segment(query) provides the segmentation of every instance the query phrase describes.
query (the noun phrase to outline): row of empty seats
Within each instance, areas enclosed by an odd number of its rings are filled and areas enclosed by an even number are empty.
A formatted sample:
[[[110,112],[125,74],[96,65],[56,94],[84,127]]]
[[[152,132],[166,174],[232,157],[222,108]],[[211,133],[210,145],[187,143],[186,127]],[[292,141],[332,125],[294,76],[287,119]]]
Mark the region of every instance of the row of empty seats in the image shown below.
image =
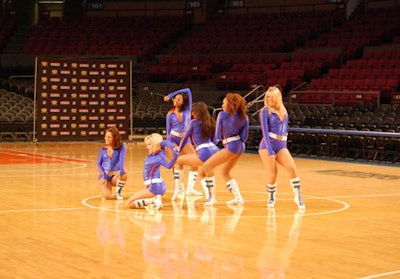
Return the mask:
[[[352,59],[356,58],[358,50],[366,46],[378,45],[384,43],[390,43],[399,26],[398,8],[385,8],[381,9],[371,9],[367,10],[362,14],[355,15],[349,20],[340,25],[336,26],[330,33],[323,34],[314,40],[307,41],[305,45],[307,47],[338,47],[343,48],[345,59]]]
[[[34,55],[122,55],[137,56],[139,61],[147,57],[150,57],[156,54],[172,40],[181,34],[191,24],[185,16],[180,17],[144,17],[138,18],[134,17],[100,18],[64,18],[57,20],[57,18],[51,18],[51,20],[42,20],[35,26],[23,48],[22,54]]]
[[[216,89],[249,89],[258,84],[269,85],[278,81],[287,91],[303,83],[322,78],[328,71],[350,65],[356,55],[349,56],[345,48],[355,45],[361,53],[366,46],[388,44],[393,40],[400,25],[397,9],[375,9],[362,14],[358,14],[345,22],[343,11],[311,12],[303,12],[282,14],[228,15],[220,14],[203,24],[194,27],[189,16],[170,17],[116,18],[53,18],[42,20],[35,26],[24,47],[23,53],[35,55],[45,54],[70,55],[137,55],[142,62],[146,62],[146,58],[155,58],[155,54],[166,53],[155,63],[143,63],[142,78],[157,82],[185,81],[216,82]],[[396,75],[395,69],[397,52],[381,55],[365,54],[365,59],[391,57],[386,65],[390,65],[391,69],[382,69],[382,75]],[[271,64],[264,57],[285,57],[283,61],[276,58]],[[343,82],[338,90],[348,90],[347,83]],[[294,25],[302,27],[294,33],[290,31]],[[331,45],[330,41],[344,41],[339,45]],[[253,57],[244,63],[242,57]],[[274,49],[269,48],[270,41],[274,44]],[[363,90],[374,90],[367,86]],[[363,38],[371,39],[367,43]],[[393,87],[391,80],[389,88]]]
[[[0,141],[28,140],[28,139],[32,138],[33,130],[33,124],[34,120],[33,115],[33,100],[29,98],[16,93],[7,91],[4,89],[0,89]]]
[[[341,158],[383,161],[393,163],[400,162],[400,138],[391,137],[386,134],[380,136],[380,132],[392,133],[400,131],[400,106],[387,106],[375,107],[372,103],[360,104],[352,106],[310,105],[288,105],[287,107],[290,119],[290,127],[295,128],[311,128],[308,132],[304,131],[290,131],[288,139],[288,147],[293,154],[312,156]],[[261,137],[261,131],[252,129],[246,146],[250,149],[257,150]],[[351,132],[360,132],[356,136]]]
[[[398,99],[400,88],[400,49],[395,47],[388,49],[384,48],[366,49],[362,58],[357,60],[348,60],[344,66],[340,68],[331,68],[325,77],[312,80],[306,87],[305,91],[317,91],[321,92],[332,91],[364,92],[369,91],[374,91],[379,92],[379,97],[374,101],[385,103],[399,103]],[[307,101],[307,96],[302,96],[304,101]],[[311,97],[310,93],[306,93]]]
[[[289,135],[288,147],[293,154],[324,157],[332,157],[340,159],[362,160],[377,161],[391,163],[400,163],[400,139],[395,137],[385,136],[379,136],[379,132],[371,135],[364,131],[356,135],[345,132],[341,134],[337,133],[319,132],[317,130],[314,132],[291,132]]]
[[[399,83],[399,77],[391,78],[365,78],[357,77],[359,78],[345,77],[346,78],[340,77],[329,76],[321,79],[316,79],[311,81],[307,88],[309,90],[315,90],[346,91],[350,91],[354,92],[359,91],[385,91],[383,90],[397,91]]]
[[[373,131],[400,131],[400,106],[386,106],[376,107],[373,103],[358,103],[352,106],[348,105],[339,106],[325,105],[301,105],[293,104],[288,106],[288,110],[291,127],[313,128],[317,129],[319,128],[334,129],[363,130],[367,129]]]
[[[326,129],[386,132],[395,132],[400,130],[400,105],[394,106],[383,106],[377,107],[372,103],[359,103],[352,106],[310,105],[301,105],[295,104],[287,105],[291,128],[312,128],[317,132],[304,133],[290,132],[288,145],[293,154],[298,154],[370,160],[376,160],[398,162],[400,158],[400,139],[385,137],[356,136],[331,134],[318,132],[319,129]],[[33,104],[32,100],[16,93],[0,90],[0,140],[5,141],[31,140],[33,126]],[[171,105],[166,103],[157,104],[150,100],[135,100],[132,107],[133,127],[133,134],[147,134],[153,132],[165,133],[165,116]],[[260,131],[251,130],[249,139],[246,143],[249,150],[256,149],[261,136]],[[257,115],[250,115],[253,125],[259,125]]]
[[[384,55],[371,55],[368,47],[373,46],[388,45],[392,43],[396,33],[400,28],[400,21],[397,12],[385,9],[377,9],[363,14],[355,15],[353,19],[344,22],[335,20],[328,16],[330,24],[322,23],[325,27],[315,34],[315,39],[311,33],[302,50],[292,49],[290,58],[282,63],[275,65],[274,70],[278,68],[293,69],[301,69],[305,71],[305,75],[300,75],[304,82],[324,77],[329,70],[339,70],[339,68],[355,68],[356,64],[364,62],[371,71],[371,75],[397,78],[398,57],[398,47],[393,45],[394,52],[386,51]],[[228,20],[222,17],[215,19],[215,27],[207,24],[192,34],[185,40],[160,59],[159,63],[151,66],[148,72],[150,80],[164,79],[184,81],[186,76],[189,81],[216,81],[217,89],[249,89],[255,84],[263,84],[268,86],[268,77],[274,74],[265,73],[272,68],[263,71],[260,67],[256,67],[258,63],[253,60],[251,70],[243,64],[241,69],[236,70],[237,66],[245,63],[219,64],[207,63],[206,59],[201,57],[202,63],[186,58],[179,61],[179,56],[190,57],[207,56],[211,60],[219,50],[219,47],[211,47],[212,51],[203,45],[213,41],[214,37],[220,39],[227,36],[227,40],[221,40],[230,42],[237,41],[229,37],[240,33],[240,38],[246,38],[245,34],[257,26],[272,22],[268,16],[258,16],[257,23],[253,23],[251,16],[247,17],[231,15]],[[282,77],[280,80],[285,89],[290,90],[292,85],[297,86],[299,82],[287,83],[288,78],[278,72],[276,73]],[[246,27],[239,27],[232,32],[232,24],[228,24],[234,20],[238,21],[243,20],[251,23]],[[396,89],[391,79],[388,88],[382,88],[385,92],[391,88]],[[370,60],[374,57],[379,58],[388,57],[387,61]],[[281,22],[281,26],[274,28],[278,30],[285,30],[285,23]],[[359,90],[375,90],[370,86],[365,86]],[[381,99],[392,99],[389,92]],[[345,82],[339,90],[348,90]],[[365,59],[361,60],[363,51],[367,52]],[[262,39],[254,45],[264,45]],[[368,26],[359,23],[372,21]],[[228,54],[236,51],[225,49]],[[353,73],[349,77],[355,77],[359,74]],[[288,79],[297,79],[296,74]],[[257,52],[257,47],[253,47],[253,52]],[[360,71],[360,76],[367,74]],[[222,32],[214,32],[220,28]],[[297,17],[295,21],[301,21]],[[171,61],[167,64],[163,61]],[[230,35],[223,35],[228,32]],[[284,52],[284,48],[279,51]]]

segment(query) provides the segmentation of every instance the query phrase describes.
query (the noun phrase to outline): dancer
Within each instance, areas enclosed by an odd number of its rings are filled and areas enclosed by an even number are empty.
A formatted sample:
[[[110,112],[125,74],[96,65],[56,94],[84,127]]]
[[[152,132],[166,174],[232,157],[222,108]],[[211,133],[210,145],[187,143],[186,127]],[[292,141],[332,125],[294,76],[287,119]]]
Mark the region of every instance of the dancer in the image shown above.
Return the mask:
[[[223,100],[222,107],[223,111],[218,114],[216,125],[215,137],[217,141],[222,141],[224,148],[213,155],[202,165],[206,176],[206,185],[208,189],[209,195],[208,199],[205,204],[207,206],[212,206],[216,203],[215,186],[215,177],[214,170],[218,165],[222,165],[221,173],[226,183],[228,190],[233,193],[234,199],[226,203],[229,205],[242,205],[244,202],[239,189],[237,181],[231,176],[230,171],[234,167],[238,160],[245,151],[245,142],[248,138],[249,124],[249,120],[246,111],[246,101],[239,93],[228,93]]]
[[[269,195],[268,203],[268,207],[274,207],[276,199],[277,183],[277,163],[283,166],[288,172],[290,176],[290,181],[294,194],[294,200],[299,209],[305,209],[305,205],[302,199],[301,192],[300,178],[292,156],[287,148],[288,121],[288,114],[282,99],[282,88],[278,85],[269,87],[265,93],[264,102],[264,107],[259,114],[262,132],[262,139],[259,145],[259,154],[268,174],[266,188]]]
[[[115,127],[107,128],[104,134],[105,146],[101,150],[98,159],[97,165],[100,173],[98,178],[103,198],[107,200],[113,198],[112,193],[112,187],[116,187],[116,198],[123,201],[123,197],[121,193],[122,189],[125,185],[127,180],[127,174],[124,168],[126,152],[126,144],[123,143],[119,130]]]
[[[168,102],[172,98],[174,107],[167,113],[166,120],[166,127],[167,139],[178,146],[180,145],[182,138],[191,118],[192,100],[192,94],[190,88],[185,88],[173,92],[164,97],[164,101]],[[176,164],[174,170],[174,191],[171,200],[175,200],[179,198],[182,198],[185,193],[184,185],[182,181],[183,167],[182,165]],[[202,195],[202,193],[194,189],[195,182],[196,182],[198,173],[196,167],[191,167],[189,171],[186,195],[196,195],[194,196]],[[189,140],[181,147],[180,154],[196,154],[194,149],[190,140]]]
[[[155,209],[159,209],[162,208],[162,195],[164,195],[166,191],[166,185],[160,175],[160,167],[163,166],[169,169],[173,167],[178,156],[178,148],[168,141],[163,139],[161,135],[157,133],[153,133],[150,135],[145,137],[144,141],[148,150],[149,154],[144,161],[143,177],[146,188],[132,195],[127,201],[126,205],[130,208],[142,208],[148,205],[154,205]],[[166,157],[166,148],[170,148],[173,154],[172,159],[168,161]]]
[[[178,166],[181,167],[185,165],[195,168],[200,168],[206,160],[220,150],[213,141],[214,140],[215,126],[215,121],[210,114],[207,105],[203,102],[198,102],[193,104],[192,109],[192,116],[193,118],[190,122],[181,142],[180,147],[185,146],[188,139],[190,138],[194,146],[197,153],[184,154],[179,156],[175,165],[176,165],[179,172]],[[206,194],[206,198],[208,199],[208,190],[205,183],[205,176],[204,172],[201,168],[197,177],[201,178],[201,184]]]

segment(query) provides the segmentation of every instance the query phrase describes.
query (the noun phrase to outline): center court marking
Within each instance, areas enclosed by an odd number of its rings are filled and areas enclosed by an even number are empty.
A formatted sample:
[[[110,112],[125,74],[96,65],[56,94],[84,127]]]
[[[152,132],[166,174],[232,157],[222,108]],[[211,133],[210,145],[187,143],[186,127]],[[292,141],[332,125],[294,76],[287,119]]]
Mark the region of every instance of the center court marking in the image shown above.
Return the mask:
[[[303,216],[308,215],[308,216],[315,215],[323,215],[330,214],[346,210],[351,206],[347,203],[336,199],[334,199],[327,197],[313,197],[309,198],[304,199],[319,199],[333,202],[339,204],[338,208],[333,210],[324,211],[307,213],[307,207],[304,212]],[[86,206],[90,208],[99,209],[109,211],[123,211],[128,214],[131,212],[126,210],[121,210],[117,208],[117,205],[113,206],[106,206],[106,207],[91,205],[88,201],[95,199],[101,199],[101,196],[93,196],[82,200],[81,203]],[[268,214],[267,210],[264,215],[249,215],[241,216],[241,218],[263,218],[269,215]],[[265,199],[256,200],[246,200],[244,207],[245,210],[246,204],[250,203],[261,202],[259,201],[265,202]],[[160,213],[166,216],[175,216],[178,214],[170,213],[166,213],[160,209]],[[277,214],[276,217],[289,217],[294,215],[292,214],[280,214],[282,215]],[[216,215],[215,218],[225,218],[231,215],[221,216]],[[132,214],[136,210],[143,210],[141,209],[127,209],[133,211]],[[255,193],[260,194],[260,192],[246,192],[249,193]],[[170,205],[170,203],[164,203],[164,205]],[[263,191],[262,194],[267,195]],[[218,208],[218,201],[216,206]],[[147,213],[150,214],[152,213]]]
[[[94,199],[101,199],[101,196],[92,196],[84,199],[80,202],[84,205],[83,207],[63,208],[53,208],[31,209],[20,209],[4,210],[0,210],[0,213],[40,212],[49,211],[58,211],[77,210],[81,210],[89,208],[98,209],[116,212],[121,210],[118,209],[116,205],[106,207],[96,206],[89,204],[88,201]],[[334,210],[324,211],[311,213],[307,213],[307,208],[302,216],[307,215],[309,216],[329,214],[338,212],[343,211],[349,208],[350,206],[348,203],[338,200],[340,198],[354,198],[377,197],[387,197],[400,196],[400,194],[380,194],[378,195],[368,195],[346,196],[338,196],[334,198],[330,197],[317,197],[305,198],[305,200],[316,199],[320,199],[332,201],[338,203],[342,205],[342,207]],[[146,214],[150,214],[146,210],[138,209],[129,209],[129,211],[125,210],[124,211],[129,214],[130,210],[133,214],[136,210],[140,210]],[[161,210],[159,212],[166,216],[177,216],[174,214],[166,214]],[[267,216],[268,214],[260,216],[242,216],[242,218],[247,217],[259,217],[259,218]],[[285,217],[294,216],[291,214],[286,215],[276,215],[276,217]],[[248,200],[247,203],[251,202],[255,202],[258,200]],[[227,216],[215,216],[222,218]],[[265,199],[259,201],[265,202]],[[367,276],[362,279],[368,278]],[[269,209],[266,206],[265,209]]]

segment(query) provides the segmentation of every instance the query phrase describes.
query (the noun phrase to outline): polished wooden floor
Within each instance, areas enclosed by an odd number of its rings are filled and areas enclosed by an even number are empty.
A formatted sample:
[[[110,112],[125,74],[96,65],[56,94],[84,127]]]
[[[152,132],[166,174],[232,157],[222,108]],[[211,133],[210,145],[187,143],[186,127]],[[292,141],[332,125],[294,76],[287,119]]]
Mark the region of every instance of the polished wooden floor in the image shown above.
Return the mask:
[[[218,202],[215,207],[207,208],[203,206],[204,199],[188,198],[180,202],[170,203],[173,185],[171,171],[164,169],[162,174],[169,188],[163,199],[164,209],[157,211],[142,209],[126,209],[115,200],[102,201],[97,184],[96,159],[102,143],[14,143],[0,144],[0,176],[1,182],[0,229],[0,278],[225,278],[400,278],[400,169],[398,165],[380,165],[322,160],[315,158],[295,158],[302,179],[303,193],[307,208],[304,212],[298,211],[294,203],[286,172],[280,168],[278,198],[275,209],[266,208],[265,171],[257,154],[245,154],[232,172],[238,181],[246,202],[243,207],[229,207],[224,203],[231,198],[220,177],[216,177]],[[124,191],[125,197],[144,187],[141,175],[143,160],[148,153],[143,144],[130,142],[128,146],[127,165],[129,180]]]

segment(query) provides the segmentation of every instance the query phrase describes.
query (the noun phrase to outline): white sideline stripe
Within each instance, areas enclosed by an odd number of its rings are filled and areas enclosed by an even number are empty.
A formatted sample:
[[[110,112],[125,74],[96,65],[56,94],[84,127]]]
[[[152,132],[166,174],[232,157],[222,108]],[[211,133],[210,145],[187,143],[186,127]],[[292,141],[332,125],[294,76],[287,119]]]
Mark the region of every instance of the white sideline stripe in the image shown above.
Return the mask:
[[[395,274],[400,274],[400,270],[395,270],[395,271],[383,273],[372,275],[364,277],[357,278],[360,279],[369,279],[382,277]]]

